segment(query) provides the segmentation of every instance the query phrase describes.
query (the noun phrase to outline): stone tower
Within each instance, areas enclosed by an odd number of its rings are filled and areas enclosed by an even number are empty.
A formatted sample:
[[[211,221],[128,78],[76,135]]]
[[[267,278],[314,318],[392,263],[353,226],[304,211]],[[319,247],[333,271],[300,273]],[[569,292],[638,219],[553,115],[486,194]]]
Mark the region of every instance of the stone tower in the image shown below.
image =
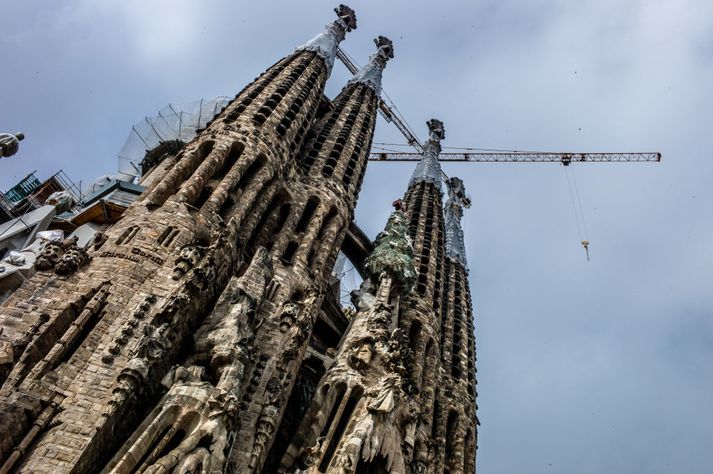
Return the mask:
[[[448,182],[449,197],[444,215],[441,189],[442,173],[438,160],[440,142],[445,136],[443,123],[434,119],[428,122],[429,134],[422,157],[413,174],[403,201],[394,202],[396,208],[365,264],[368,276],[359,290],[352,293],[356,310],[332,364],[322,378],[298,429],[280,462],[277,472],[402,473],[474,473],[477,426],[475,411],[475,352],[471,301],[468,287],[463,234],[460,224],[463,208],[470,205],[461,180],[453,177]]]
[[[322,95],[340,43],[356,25],[356,15],[342,4],[324,31],[261,74],[175,154],[166,155],[144,176],[145,193],[86,250],[70,240],[48,244],[35,264],[38,271],[0,307],[0,472],[216,473],[329,472],[458,472],[475,469],[474,352],[471,309],[459,216],[466,199],[461,187],[452,186],[443,224],[438,157],[444,127],[436,120],[429,122],[430,136],[401,208],[393,214],[364,266],[369,277],[355,298],[357,310],[349,321],[334,300],[332,269],[351,227],[374,131],[383,71],[394,50],[387,37],[376,38],[376,52],[332,102]]]

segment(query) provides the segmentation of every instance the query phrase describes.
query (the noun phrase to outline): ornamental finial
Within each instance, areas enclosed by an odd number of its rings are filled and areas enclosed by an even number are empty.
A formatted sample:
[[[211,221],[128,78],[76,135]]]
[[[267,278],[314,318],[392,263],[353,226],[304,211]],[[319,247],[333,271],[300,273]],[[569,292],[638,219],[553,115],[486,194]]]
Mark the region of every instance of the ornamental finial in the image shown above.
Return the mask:
[[[0,158],[5,157],[9,157],[13,155],[18,152],[19,146],[19,142],[25,138],[24,133],[20,132],[14,134],[6,133],[0,133]]]
[[[426,122],[429,130],[429,142],[433,142],[440,143],[441,140],[445,139],[445,131],[443,122],[437,119],[433,118]]]
[[[356,29],[357,25],[356,16],[354,10],[345,5],[341,4],[334,10],[338,18],[326,26],[324,31],[303,45],[298,47],[297,51],[307,50],[312,51],[324,59],[329,73],[331,73],[339,43],[345,38],[346,33]]]
[[[347,85],[355,83],[362,83],[372,88],[378,96],[380,95],[382,74],[388,60],[394,57],[393,42],[384,36],[380,36],[373,40],[377,47],[377,52],[369,57],[369,62],[356,73],[353,78],[348,81]]]
[[[334,8],[334,11],[337,15],[339,19],[343,21],[346,26],[346,31],[349,32],[357,28],[357,21],[355,13],[353,9],[341,3],[338,7]]]

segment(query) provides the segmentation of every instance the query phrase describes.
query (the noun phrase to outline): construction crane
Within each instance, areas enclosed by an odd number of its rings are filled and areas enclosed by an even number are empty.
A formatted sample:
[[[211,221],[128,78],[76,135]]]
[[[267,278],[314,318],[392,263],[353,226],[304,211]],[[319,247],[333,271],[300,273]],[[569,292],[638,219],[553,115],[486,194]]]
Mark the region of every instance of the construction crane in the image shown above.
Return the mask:
[[[475,162],[508,163],[518,162],[527,163],[560,163],[566,167],[574,162],[660,162],[661,154],[657,152],[644,152],[626,153],[622,152],[604,153],[543,152],[515,151],[467,151],[465,152],[443,152],[439,154],[439,160],[455,162]],[[386,121],[394,124],[405,137],[408,145],[416,149],[416,152],[371,152],[369,159],[373,161],[419,161],[421,157],[422,145],[408,125],[395,110],[386,103],[382,97],[379,101],[379,111]],[[358,65],[339,47],[336,55],[353,75],[357,73]],[[462,150],[479,150],[474,148],[465,148]]]
[[[541,152],[496,150],[487,150],[472,148],[457,148],[458,152],[443,152],[439,154],[439,161],[462,162],[510,163],[559,163],[564,166],[566,171],[571,163],[587,163],[660,162],[661,158],[661,152],[642,152],[626,153],[622,152],[606,153]],[[383,89],[382,92],[392,105],[390,107],[383,98],[379,98],[379,111],[386,121],[395,125],[404,136],[408,145],[414,148],[417,152],[387,151],[371,151],[369,161],[421,161],[423,148],[416,135]],[[567,174],[567,179],[582,246],[589,262],[589,247],[590,243],[586,235],[586,226],[584,222],[581,202],[574,175]],[[359,66],[339,47],[336,55],[352,74],[356,74]],[[448,176],[441,170],[443,180],[448,181]],[[373,144],[377,145],[404,146],[400,144]]]
[[[661,154],[657,152],[611,153],[531,152],[514,151],[510,152],[503,151],[501,152],[475,152],[455,153],[443,152],[439,154],[439,161],[464,162],[479,162],[502,163],[518,162],[525,163],[540,163],[555,162],[567,166],[574,162],[660,162]],[[421,153],[411,152],[372,152],[369,159],[373,161],[420,161]]]

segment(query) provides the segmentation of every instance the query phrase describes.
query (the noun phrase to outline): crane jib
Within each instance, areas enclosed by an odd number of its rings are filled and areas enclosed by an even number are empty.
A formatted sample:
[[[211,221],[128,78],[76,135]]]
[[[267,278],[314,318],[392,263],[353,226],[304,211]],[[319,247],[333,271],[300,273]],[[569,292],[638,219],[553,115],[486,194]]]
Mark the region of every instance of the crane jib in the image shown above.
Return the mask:
[[[509,163],[513,162],[532,163],[560,163],[566,166],[573,162],[592,162],[596,163],[611,162],[661,162],[661,153],[653,152],[624,153],[618,152],[592,153],[564,153],[542,152],[475,152],[471,153],[440,153],[439,161]],[[420,153],[412,152],[376,152],[370,154],[369,159],[373,161],[418,161],[422,158]]]

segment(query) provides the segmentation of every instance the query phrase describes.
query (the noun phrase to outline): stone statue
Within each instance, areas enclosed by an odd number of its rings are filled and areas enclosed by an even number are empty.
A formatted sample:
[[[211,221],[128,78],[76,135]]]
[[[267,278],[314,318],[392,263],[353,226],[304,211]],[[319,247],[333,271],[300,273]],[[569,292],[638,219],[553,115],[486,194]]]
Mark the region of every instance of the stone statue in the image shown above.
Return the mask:
[[[374,343],[373,339],[370,337],[365,337],[355,342],[352,348],[352,353],[348,359],[350,366],[359,371],[365,370],[370,365],[375,352]]]
[[[55,273],[59,275],[68,275],[74,273],[79,268],[88,262],[90,258],[86,250],[78,246],[75,241],[65,247],[65,251],[55,266]]]
[[[358,290],[353,290],[350,294],[352,303],[358,312],[369,310],[373,305],[376,299],[375,296],[375,286],[371,279],[366,279],[361,284]]]
[[[196,428],[189,433],[177,447],[159,459],[143,472],[150,474],[155,474],[169,472],[184,474],[203,472],[221,471],[224,463],[228,437],[225,420],[236,412],[238,407],[237,401],[230,396],[226,397],[219,394],[208,400],[209,412],[207,418],[201,421]]]
[[[36,260],[35,265],[36,270],[41,271],[45,271],[53,269],[63,254],[63,247],[61,242],[52,240],[50,241],[44,246]]]
[[[201,253],[198,247],[192,243],[181,248],[179,255],[176,260],[176,264],[175,264],[172,277],[174,280],[178,280],[197,264],[201,257]]]
[[[9,157],[13,155],[18,152],[19,146],[19,142],[24,139],[24,134],[20,132],[15,134],[4,133],[0,133],[0,158],[5,157]]]

